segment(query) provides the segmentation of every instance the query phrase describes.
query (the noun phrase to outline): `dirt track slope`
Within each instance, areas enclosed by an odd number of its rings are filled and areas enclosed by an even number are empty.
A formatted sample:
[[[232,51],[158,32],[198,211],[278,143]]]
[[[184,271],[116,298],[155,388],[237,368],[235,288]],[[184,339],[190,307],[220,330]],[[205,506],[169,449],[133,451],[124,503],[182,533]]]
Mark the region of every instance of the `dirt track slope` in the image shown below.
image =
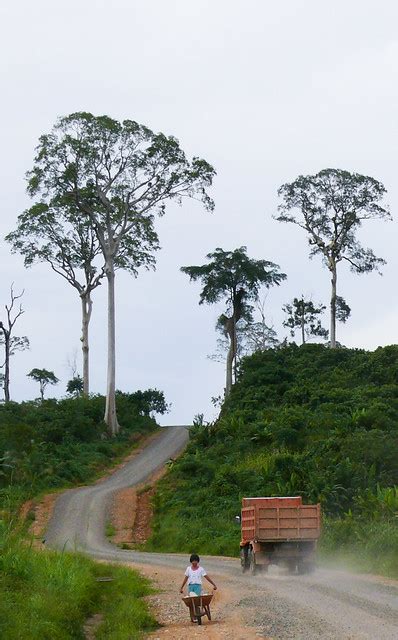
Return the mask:
[[[151,637],[167,637],[175,639],[190,637],[239,639],[248,638],[272,638],[276,640],[398,640],[398,583],[376,577],[355,575],[345,571],[319,569],[311,576],[291,576],[281,570],[275,570],[266,575],[241,575],[239,563],[236,559],[208,557],[203,559],[203,566],[216,578],[220,589],[214,609],[214,619],[211,625],[193,629],[178,593],[178,588],[183,571],[187,564],[186,556],[174,554],[153,554],[122,550],[107,542],[104,532],[113,492],[122,488],[141,483],[185,446],[188,437],[187,430],[181,427],[171,427],[163,430],[143,451],[124,466],[99,484],[66,492],[58,498],[46,535],[46,545],[57,548],[66,548],[83,551],[99,559],[128,563],[143,570],[165,588],[165,595],[159,597],[158,607],[160,616],[168,626]]]

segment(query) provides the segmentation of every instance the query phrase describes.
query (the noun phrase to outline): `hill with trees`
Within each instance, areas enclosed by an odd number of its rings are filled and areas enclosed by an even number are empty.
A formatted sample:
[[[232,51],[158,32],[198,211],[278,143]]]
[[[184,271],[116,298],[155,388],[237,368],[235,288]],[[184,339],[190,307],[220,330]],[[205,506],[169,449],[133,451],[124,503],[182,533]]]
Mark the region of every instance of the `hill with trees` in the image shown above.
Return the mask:
[[[185,455],[174,463],[167,478],[160,484],[155,503],[156,512],[154,533],[148,547],[155,549],[233,555],[238,554],[240,531],[234,521],[243,496],[302,495],[305,502],[320,502],[324,515],[323,551],[353,556],[363,567],[398,575],[398,487],[398,346],[388,346],[372,352],[346,348],[332,349],[317,344],[298,346],[294,344],[255,354],[243,360],[237,382],[222,407],[219,419],[213,424],[204,424],[199,419],[192,431],[189,445]]]

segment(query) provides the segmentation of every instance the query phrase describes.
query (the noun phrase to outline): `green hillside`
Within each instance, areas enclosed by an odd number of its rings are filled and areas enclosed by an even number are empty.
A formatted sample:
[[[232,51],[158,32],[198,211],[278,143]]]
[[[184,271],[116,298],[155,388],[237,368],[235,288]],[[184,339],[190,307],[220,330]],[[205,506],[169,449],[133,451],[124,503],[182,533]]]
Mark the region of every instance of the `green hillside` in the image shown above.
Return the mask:
[[[363,568],[398,574],[398,400],[398,345],[380,348],[373,352],[347,349],[332,350],[320,345],[290,346],[253,355],[243,361],[239,378],[214,425],[195,425],[186,454],[173,465],[167,478],[160,484],[155,503],[155,526],[150,548],[180,551],[236,555],[239,547],[239,529],[234,522],[234,515],[239,513],[242,496],[302,495],[306,502],[321,502],[325,520],[322,547],[325,554],[338,551],[342,557],[354,557]]]
[[[16,403],[12,402],[0,404],[0,519],[10,517],[20,506],[21,502],[44,492],[92,481],[105,469],[130,451],[144,434],[152,433],[158,426],[149,414],[153,407],[146,401],[146,396],[163,399],[163,393],[150,390],[144,392],[139,391],[131,394],[118,392],[117,397],[119,420],[123,427],[117,437],[111,439],[104,436],[104,419],[105,397],[97,396]]]
[[[95,613],[103,616],[96,637],[119,640],[142,637],[142,631],[156,628],[156,623],[143,597],[151,592],[148,581],[129,569],[100,564],[76,554],[38,551],[32,548],[26,529],[30,522],[31,512],[26,523],[19,522],[17,513],[22,502],[41,493],[93,481],[104,471],[133,449],[142,437],[155,431],[158,425],[149,415],[153,409],[152,402],[158,401],[157,409],[162,410],[163,393],[152,390],[129,394],[117,392],[119,418],[123,428],[118,436],[112,439],[104,437],[104,397],[96,396],[55,400],[0,404],[0,637],[4,640],[27,638],[34,640],[82,639],[86,637],[83,630],[85,620]],[[112,578],[110,584],[98,582],[98,578],[105,575]]]

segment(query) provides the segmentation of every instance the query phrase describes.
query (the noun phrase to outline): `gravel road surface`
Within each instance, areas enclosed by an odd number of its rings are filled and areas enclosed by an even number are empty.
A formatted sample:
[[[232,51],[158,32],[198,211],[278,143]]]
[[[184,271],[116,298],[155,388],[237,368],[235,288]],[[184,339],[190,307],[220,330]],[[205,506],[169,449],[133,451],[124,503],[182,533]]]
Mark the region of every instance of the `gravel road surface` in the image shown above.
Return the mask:
[[[271,569],[269,573],[254,576],[241,574],[238,559],[203,557],[202,564],[218,581],[221,597],[223,586],[228,594],[210,626],[199,628],[194,632],[205,638],[272,638],[276,640],[398,640],[398,582],[371,576],[363,576],[340,570],[319,569],[311,576],[291,576],[279,568]],[[122,550],[109,543],[104,533],[113,493],[122,488],[142,483],[168,460],[176,456],[185,446],[188,439],[187,429],[183,427],[167,427],[135,457],[103,481],[95,485],[67,491],[58,498],[46,535],[46,546],[83,551],[99,559],[122,562],[145,568],[148,575],[152,572],[163,584],[178,570],[181,575],[187,564],[187,556],[175,554],[153,554]],[[237,621],[238,617],[243,627],[247,624],[249,635],[243,636]],[[182,637],[192,635],[187,622]],[[181,610],[181,603],[176,592],[175,602]],[[168,638],[181,636],[167,632]]]

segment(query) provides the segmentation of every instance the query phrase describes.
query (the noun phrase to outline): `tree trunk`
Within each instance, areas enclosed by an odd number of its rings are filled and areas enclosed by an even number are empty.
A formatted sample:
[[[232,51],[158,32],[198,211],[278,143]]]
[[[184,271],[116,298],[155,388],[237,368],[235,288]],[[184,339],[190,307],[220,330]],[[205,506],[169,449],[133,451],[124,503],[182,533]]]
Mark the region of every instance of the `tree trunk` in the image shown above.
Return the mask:
[[[336,265],[333,265],[331,270],[332,274],[331,285],[332,283],[332,289],[330,307],[330,348],[336,348],[336,306],[337,284],[337,272]]]
[[[225,329],[230,341],[230,343],[227,355],[226,366],[226,380],[225,397],[227,397],[231,390],[233,382],[233,376],[234,364],[235,366],[235,377],[236,375],[236,355],[237,351],[236,330],[235,315],[233,314],[231,318],[228,318],[225,327]]]
[[[234,377],[233,382],[236,383],[237,375],[237,334],[236,327],[235,314],[233,314],[232,319],[232,334],[233,356],[233,365]]]
[[[301,326],[302,340],[302,344],[305,344],[305,325],[304,316],[302,316],[301,321]]]
[[[226,366],[226,378],[225,397],[229,396],[232,386],[232,381],[233,359],[233,340],[230,334],[230,344],[227,355]]]
[[[108,427],[108,431],[111,436],[117,435],[119,429],[119,425],[117,420],[115,392],[115,367],[116,363],[115,358],[115,281],[114,264],[112,258],[108,258],[106,266],[106,273],[108,284],[108,356],[107,379],[107,386],[106,403],[104,420]]]
[[[89,391],[89,325],[91,317],[92,307],[92,301],[89,292],[81,296],[82,308],[82,335],[81,339],[82,343],[83,367],[83,394],[88,397]]]
[[[44,400],[44,381],[42,380],[40,380],[40,388],[41,402],[45,401]]]
[[[10,335],[6,335],[8,334],[4,332],[5,359],[5,363],[4,384],[4,394],[5,402],[10,402],[10,393],[9,389],[10,383]]]

